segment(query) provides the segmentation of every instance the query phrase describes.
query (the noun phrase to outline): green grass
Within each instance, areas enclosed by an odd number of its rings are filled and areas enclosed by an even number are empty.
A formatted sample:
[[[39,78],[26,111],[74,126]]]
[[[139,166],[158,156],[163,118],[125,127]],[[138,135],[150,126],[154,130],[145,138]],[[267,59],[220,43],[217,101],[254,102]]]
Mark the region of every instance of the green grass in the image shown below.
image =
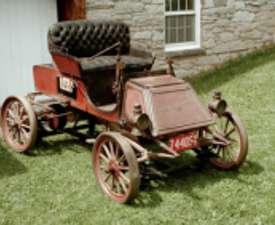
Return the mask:
[[[209,166],[199,167],[197,161],[190,156],[183,160],[183,168],[173,172],[166,178],[152,181],[144,185],[136,201],[130,205],[121,205],[107,199],[101,192],[95,180],[91,166],[91,146],[80,144],[78,140],[66,135],[47,138],[29,156],[13,153],[4,143],[0,144],[0,224],[32,225],[91,224],[95,225],[106,224],[145,224],[185,224],[189,225],[202,224],[233,225],[240,224],[274,224],[275,216],[274,200],[275,196],[275,80],[275,50],[266,50],[228,63],[221,69],[211,72],[206,72],[194,78],[189,78],[197,92],[205,103],[210,99],[213,90],[221,90],[229,103],[242,119],[247,129],[249,137],[249,152],[247,161],[239,171],[227,172],[217,171]]]

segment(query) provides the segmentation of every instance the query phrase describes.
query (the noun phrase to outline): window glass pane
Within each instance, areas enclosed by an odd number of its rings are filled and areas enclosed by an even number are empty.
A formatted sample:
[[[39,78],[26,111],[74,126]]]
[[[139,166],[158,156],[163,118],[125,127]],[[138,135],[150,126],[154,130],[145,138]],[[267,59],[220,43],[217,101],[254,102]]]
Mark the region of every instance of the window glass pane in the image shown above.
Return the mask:
[[[176,27],[177,21],[177,17],[175,16],[170,16],[166,17],[166,43],[176,43],[177,41],[177,25]]]
[[[186,0],[187,2],[187,9],[190,10],[194,10],[194,1],[196,0]]]
[[[170,10],[174,11],[177,11],[178,9],[178,0],[171,0],[172,5],[172,9]]]
[[[172,16],[170,19],[170,39],[171,43],[176,43],[177,41],[177,18],[176,16]]]
[[[165,22],[166,26],[165,33],[166,43],[169,43],[170,39],[170,32],[169,21],[169,17],[166,17]]]
[[[186,10],[186,1],[188,0],[180,0],[180,10]]]
[[[186,19],[186,41],[195,41],[195,17],[193,16],[187,16]]]
[[[165,0],[165,7],[166,11],[170,11],[170,0]]]
[[[185,33],[186,25],[186,16],[178,16],[179,24],[178,30],[179,32],[178,31],[179,38],[178,38],[181,43],[186,41],[186,31]]]
[[[166,19],[166,43],[178,43],[191,42],[195,41],[195,16],[193,15],[183,15],[181,16],[167,16]]]
[[[195,12],[194,15],[167,15],[165,19],[166,27],[165,39],[167,44],[172,44],[190,42],[195,42],[195,31],[196,33],[195,24]],[[180,14],[180,11],[193,10],[194,10],[195,6],[195,0],[165,0],[165,7],[166,11],[178,11]]]

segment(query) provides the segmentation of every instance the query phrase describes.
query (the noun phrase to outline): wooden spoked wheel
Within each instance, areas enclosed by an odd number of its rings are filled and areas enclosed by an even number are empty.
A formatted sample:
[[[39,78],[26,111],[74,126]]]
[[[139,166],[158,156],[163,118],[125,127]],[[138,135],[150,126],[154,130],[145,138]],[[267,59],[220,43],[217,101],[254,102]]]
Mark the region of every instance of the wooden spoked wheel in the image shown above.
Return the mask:
[[[37,120],[34,112],[31,105],[26,98],[18,97],[10,97],[5,100],[1,112],[2,121],[1,122],[4,137],[8,145],[14,150],[18,152],[25,152],[31,148],[35,144],[37,136]]]
[[[124,203],[128,202],[134,198],[138,194],[140,182],[139,166],[134,152],[132,148],[125,138],[118,133],[112,132],[105,132],[98,137],[96,142],[93,148],[93,166],[94,172],[99,183],[103,191],[112,199],[120,203]]]
[[[228,142],[225,146],[223,145],[215,144],[212,146],[210,146],[211,153],[210,162],[212,164],[217,168],[223,170],[227,170],[234,169],[240,167],[246,158],[248,149],[248,140],[246,132],[244,127],[241,121],[235,113],[231,112],[227,112],[220,116],[216,116],[216,124],[212,127],[211,131],[213,135],[222,138],[215,138],[214,136],[214,140],[218,142],[222,139]]]

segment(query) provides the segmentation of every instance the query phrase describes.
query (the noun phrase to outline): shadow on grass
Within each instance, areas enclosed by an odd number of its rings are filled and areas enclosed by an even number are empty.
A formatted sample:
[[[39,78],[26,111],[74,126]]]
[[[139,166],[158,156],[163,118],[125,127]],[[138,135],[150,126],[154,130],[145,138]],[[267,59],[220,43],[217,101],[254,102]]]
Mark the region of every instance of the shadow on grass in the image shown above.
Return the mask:
[[[245,56],[242,56],[237,59],[230,60],[224,64],[224,65],[217,69],[212,71],[203,72],[196,76],[188,77],[185,79],[190,82],[198,94],[202,94],[207,93],[212,90],[242,74],[254,69],[255,68],[265,64],[275,59],[275,48],[268,48],[270,49],[261,50],[251,53]]]
[[[168,192],[180,192],[185,193],[196,200],[201,200],[201,198],[197,193],[193,191],[193,187],[200,187],[211,186],[213,183],[218,182],[224,179],[229,179],[236,180],[241,183],[247,184],[247,181],[242,177],[256,175],[260,174],[264,170],[262,166],[256,162],[252,161],[246,161],[242,167],[239,170],[223,172],[224,171],[218,171],[204,161],[201,161],[192,155],[186,153],[180,158],[173,160],[167,160],[159,161],[154,164],[154,167],[164,172],[167,176],[163,178],[158,178],[150,177],[142,181],[141,190],[137,198],[132,202],[131,206],[138,208],[142,207],[149,208],[155,208],[163,201],[159,191]],[[35,150],[29,153],[30,156],[37,157],[61,154],[65,151],[72,151],[76,153],[81,153],[86,150],[90,151],[92,149],[92,145],[86,144],[71,136],[65,137],[61,135],[61,137],[57,139],[44,140],[39,144]]]
[[[230,179],[235,180],[246,185],[249,183],[242,177],[248,176],[257,175],[263,172],[263,167],[259,164],[253,161],[249,161],[245,162],[243,166],[239,170],[229,171],[218,171],[211,166],[207,163],[199,161],[193,159],[189,161],[188,165],[185,164],[184,166],[173,169],[168,173],[166,178],[159,179],[153,180],[153,179],[143,182],[142,185],[141,193],[131,206],[136,207],[144,207],[153,208],[159,205],[163,201],[158,191],[169,192],[178,192],[185,193],[189,196],[196,200],[202,200],[200,196],[193,189],[196,187],[204,188],[204,187],[213,185],[214,183],[226,179]]]
[[[27,168],[17,159],[0,143],[0,179],[6,177],[12,176],[20,174],[27,172]]]
[[[77,153],[81,153],[86,150],[90,150],[92,149],[92,145],[86,144],[85,142],[73,137],[68,137],[70,138],[64,138],[56,140],[49,140],[45,139],[38,142],[36,148],[27,153],[25,153],[29,156],[34,157],[38,157],[54,155],[61,154],[65,151],[71,151]]]

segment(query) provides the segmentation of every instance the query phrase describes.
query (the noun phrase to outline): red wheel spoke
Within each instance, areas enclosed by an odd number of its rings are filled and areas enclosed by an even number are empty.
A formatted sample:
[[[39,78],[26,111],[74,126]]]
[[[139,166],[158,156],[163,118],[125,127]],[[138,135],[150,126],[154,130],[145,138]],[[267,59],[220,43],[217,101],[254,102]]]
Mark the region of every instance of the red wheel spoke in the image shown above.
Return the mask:
[[[14,118],[7,117],[6,119],[9,123],[13,123],[14,125],[15,120],[14,122]]]
[[[107,172],[107,169],[105,165],[100,165],[100,169],[103,170],[105,171],[103,172]]]
[[[231,142],[237,143],[239,142],[235,139],[231,138],[226,138]]]
[[[109,161],[108,157],[107,159],[106,156],[104,154],[100,153],[100,158],[103,159],[107,164]]]
[[[120,166],[119,169],[123,171],[129,171],[129,167],[125,166]]]
[[[21,140],[20,131],[21,130],[17,129],[17,133],[16,138],[17,143],[21,143]]]
[[[230,151],[228,147],[225,149],[224,150],[224,155],[223,160],[227,161],[231,161],[227,159],[231,158],[229,157],[230,153]]]
[[[26,142],[28,139],[29,135],[26,131],[25,129],[21,129],[21,135],[22,133],[21,137],[23,138],[23,143],[27,143]]]
[[[217,146],[216,148],[212,150],[212,152],[214,155],[214,156],[218,158],[220,156],[221,146]]]
[[[13,121],[12,123],[7,123],[8,129],[10,133],[12,129],[16,127],[16,125]]]
[[[221,147],[221,146],[218,146],[217,149],[217,153],[216,154],[218,158],[219,156],[222,148]]]
[[[112,178],[112,174],[109,173],[104,179],[105,184],[106,183],[106,181],[107,183],[110,178],[111,176]]]
[[[16,105],[17,114],[19,117],[20,113],[20,103],[18,101]]]
[[[110,153],[111,157],[114,158],[115,158],[114,147],[112,142],[110,140],[108,144],[109,145]]]
[[[8,109],[7,113],[8,111],[8,117],[12,117],[13,120],[15,117],[15,115],[12,109]]]
[[[115,187],[116,191],[114,191],[118,194],[121,194],[121,189],[119,183],[116,179],[114,179],[115,183]]]
[[[126,192],[127,194],[127,188],[125,184],[122,179],[121,180],[119,176],[118,181],[118,182],[122,188],[125,194]]]
[[[7,124],[8,132],[11,133],[14,128],[15,130],[15,125],[13,125]]]
[[[23,117],[22,115],[22,120],[20,121],[24,122],[28,120],[28,118],[29,120],[28,115],[24,115]]]
[[[112,157],[107,146],[104,144],[102,146],[105,153],[108,158],[109,159],[113,158]]]
[[[235,127],[234,127],[224,136],[228,137],[235,131]]]
[[[20,144],[24,144],[26,141],[26,140],[23,133],[22,132],[21,128],[18,132],[19,132],[19,139],[18,140]]]
[[[21,104],[19,107],[19,117],[22,118],[24,114],[24,108]]]
[[[18,132],[18,129],[16,128],[12,129],[11,130],[11,134],[13,139],[17,139],[16,138]]]
[[[14,102],[13,106],[15,107],[13,108],[14,110],[15,115],[18,116],[19,116],[19,103],[18,102]]]
[[[14,124],[13,126],[8,126],[8,130],[9,134],[13,134],[13,132],[15,132],[16,128]],[[13,130],[14,130],[14,131],[13,131]]]
[[[24,124],[23,124],[22,123],[21,127],[29,130],[32,128],[28,125]]]
[[[119,174],[122,179],[123,177],[123,181],[124,179],[127,183],[128,185],[130,182],[129,178],[127,178],[125,174],[121,172]]]
[[[125,161],[126,159],[125,155],[123,154],[118,160],[119,163],[121,163]]]
[[[224,136],[222,132],[218,130],[213,134],[215,137],[223,136],[222,137]]]
[[[215,123],[214,128],[215,132],[219,131],[218,125],[216,124]]]
[[[231,147],[232,146],[228,147],[227,151],[227,155],[230,161],[232,161],[234,158],[233,150],[235,150]]]

